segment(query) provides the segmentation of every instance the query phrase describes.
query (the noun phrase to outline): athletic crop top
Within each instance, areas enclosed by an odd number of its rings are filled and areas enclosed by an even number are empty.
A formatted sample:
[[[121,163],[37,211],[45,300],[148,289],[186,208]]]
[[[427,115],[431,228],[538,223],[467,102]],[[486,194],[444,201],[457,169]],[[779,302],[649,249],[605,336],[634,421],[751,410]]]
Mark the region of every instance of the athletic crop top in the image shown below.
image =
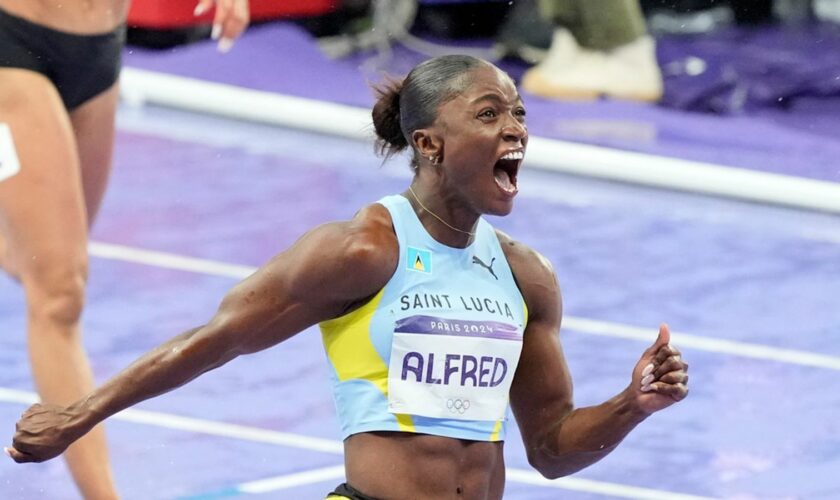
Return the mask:
[[[321,323],[322,338],[330,365],[336,406],[344,438],[356,433],[372,431],[401,431],[483,441],[503,441],[509,409],[509,390],[519,359],[527,316],[527,310],[494,230],[485,220],[479,219],[473,244],[463,249],[449,247],[434,240],[426,231],[406,198],[394,194],[378,201],[389,210],[399,244],[400,262],[388,283],[364,306],[341,317]]]

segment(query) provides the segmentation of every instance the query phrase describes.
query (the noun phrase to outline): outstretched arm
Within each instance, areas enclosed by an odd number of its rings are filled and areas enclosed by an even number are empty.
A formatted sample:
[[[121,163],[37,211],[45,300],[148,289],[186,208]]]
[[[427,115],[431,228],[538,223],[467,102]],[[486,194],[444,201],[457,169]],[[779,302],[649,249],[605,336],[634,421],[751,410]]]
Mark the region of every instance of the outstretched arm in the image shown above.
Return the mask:
[[[678,350],[669,344],[670,334],[666,325],[661,326],[658,338],[642,355],[633,370],[630,385],[616,396],[599,405],[574,409],[572,381],[558,336],[562,313],[560,290],[550,264],[535,252],[507,240],[506,252],[529,309],[529,319],[525,334],[522,353],[511,391],[511,403],[523,437],[530,463],[544,476],[554,478],[572,474],[596,462],[614,450],[631,430],[651,414],[683,399],[687,393],[687,364],[682,361]]]
[[[216,314],[207,324],[184,333],[147,353],[85,398],[69,406],[35,405],[25,412],[18,424],[12,447],[6,451],[16,462],[40,462],[54,457],[104,419],[139,402],[174,389],[240,355],[268,348],[321,321],[338,316],[358,306],[384,286],[396,267],[397,245],[385,208],[375,205],[359,213],[353,221],[323,225],[305,235],[287,251],[278,255],[255,273],[233,288],[223,300]]]

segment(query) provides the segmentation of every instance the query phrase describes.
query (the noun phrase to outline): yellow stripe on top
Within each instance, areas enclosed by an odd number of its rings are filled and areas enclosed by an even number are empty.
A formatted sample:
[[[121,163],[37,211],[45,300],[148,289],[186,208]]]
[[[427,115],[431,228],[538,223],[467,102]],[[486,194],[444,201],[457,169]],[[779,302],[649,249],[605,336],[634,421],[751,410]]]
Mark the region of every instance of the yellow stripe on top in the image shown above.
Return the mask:
[[[370,323],[383,296],[384,288],[372,299],[362,307],[343,316],[320,323],[322,338],[327,355],[333,366],[340,381],[344,381],[352,379],[362,379],[373,383],[383,394],[387,394],[387,385],[388,367],[377,352],[370,339]]]
[[[523,296],[523,302],[522,300],[523,306],[523,312],[524,320],[523,331],[527,329],[528,317],[528,308]]]
[[[490,437],[490,441],[495,442],[500,440],[500,432],[501,432],[504,420],[498,420],[496,422]]]
[[[386,398],[388,394],[388,367],[375,348],[370,337],[370,325],[384,292],[384,287],[377,295],[362,307],[343,316],[320,323],[323,343],[328,357],[340,382],[355,379],[365,380],[373,384]],[[400,431],[415,432],[415,428],[410,415],[395,414]]]

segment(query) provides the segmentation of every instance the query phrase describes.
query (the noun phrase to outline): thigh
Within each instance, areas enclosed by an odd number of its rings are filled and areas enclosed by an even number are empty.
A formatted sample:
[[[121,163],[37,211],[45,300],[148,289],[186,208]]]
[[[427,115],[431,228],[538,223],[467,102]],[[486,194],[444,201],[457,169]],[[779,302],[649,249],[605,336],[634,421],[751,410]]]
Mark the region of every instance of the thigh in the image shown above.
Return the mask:
[[[19,173],[0,181],[0,230],[13,264],[25,285],[32,279],[48,279],[54,263],[59,262],[78,268],[86,266],[86,249],[87,229],[78,156],[70,121],[58,93],[50,81],[40,74],[28,70],[0,68],[0,122],[7,124],[11,131],[20,166]]]
[[[115,117],[118,100],[118,84],[114,84],[111,88],[91,99],[72,111],[70,115],[78,151],[88,226],[92,225],[104,196],[111,170],[115,131]]]

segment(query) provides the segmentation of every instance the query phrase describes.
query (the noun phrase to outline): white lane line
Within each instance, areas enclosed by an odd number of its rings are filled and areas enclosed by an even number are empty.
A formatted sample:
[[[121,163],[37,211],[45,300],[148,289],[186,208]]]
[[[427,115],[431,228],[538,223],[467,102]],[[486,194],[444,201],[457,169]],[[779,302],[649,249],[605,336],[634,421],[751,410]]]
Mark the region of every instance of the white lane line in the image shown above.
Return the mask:
[[[840,357],[819,354],[805,351],[786,349],[723,339],[715,339],[686,333],[672,332],[672,343],[679,348],[691,348],[704,351],[751,358],[840,371]],[[583,333],[652,343],[656,338],[657,330],[650,328],[644,328],[615,323],[570,316],[563,316],[563,327]]]
[[[261,443],[265,443],[332,454],[343,455],[343,444],[338,441],[252,427],[235,424],[225,423],[144,410],[129,409],[121,412],[113,417],[124,421],[186,431]]]
[[[703,351],[840,371],[840,357],[742,342],[704,337],[680,332],[672,332],[673,343],[681,348],[690,348]],[[253,273],[257,268],[246,266],[236,265],[210,260],[193,258],[164,252],[146,250],[125,246],[91,241],[89,248],[91,254],[97,257],[204,274],[241,279]],[[563,327],[582,333],[612,337],[649,343],[656,338],[657,328],[645,328],[572,316],[564,316]]]
[[[39,401],[37,394],[31,392],[12,389],[4,388],[0,387],[0,401],[11,403],[30,405]]]
[[[143,410],[129,409],[114,415],[112,419],[182,431],[274,445],[338,455],[343,455],[343,446],[340,441],[306,436],[253,427]],[[513,468],[507,468],[508,481],[537,486],[610,495],[618,497],[651,500],[709,500],[708,498],[688,495],[667,491],[635,487],[614,483],[574,478],[565,478],[549,481],[533,471]],[[237,486],[238,490],[250,493],[262,493],[307,484],[344,478],[344,466],[333,466],[327,468],[297,473],[243,483]],[[39,401],[36,393],[0,387],[0,402],[28,405]]]
[[[645,500],[710,500],[711,497],[698,496],[667,491],[604,482],[572,477],[566,477],[553,480],[546,479],[535,471],[516,469],[507,469],[506,476],[509,481],[536,486],[599,494],[622,498]]]
[[[253,273],[257,268],[247,266],[228,264],[222,262],[188,257],[170,253],[140,249],[134,247],[96,242],[90,242],[88,246],[91,255],[102,258],[142,264],[157,267],[192,272],[196,273],[242,279]]]
[[[145,410],[127,409],[110,418],[118,420],[216,436],[254,442],[271,444],[339,455],[343,454],[343,446],[340,441],[306,436],[234,424],[218,422]],[[38,397],[36,393],[5,388],[0,388],[0,401],[29,405],[38,402]]]
[[[245,493],[257,494],[271,492],[294,487],[311,484],[330,481],[343,481],[345,477],[345,472],[344,465],[340,465],[311,470],[243,483],[237,486],[238,490]]]

